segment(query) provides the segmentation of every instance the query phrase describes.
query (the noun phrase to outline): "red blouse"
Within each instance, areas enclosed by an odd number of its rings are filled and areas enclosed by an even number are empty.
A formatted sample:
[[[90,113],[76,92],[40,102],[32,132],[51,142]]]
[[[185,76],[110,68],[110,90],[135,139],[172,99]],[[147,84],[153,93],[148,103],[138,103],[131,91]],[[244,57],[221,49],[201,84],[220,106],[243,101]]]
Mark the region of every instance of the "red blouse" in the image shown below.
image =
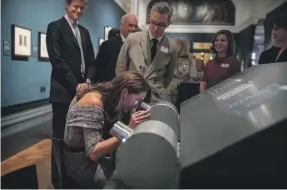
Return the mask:
[[[234,57],[223,58],[219,58],[215,57],[213,60],[209,60],[204,67],[203,76],[201,80],[202,81],[207,83],[207,88],[209,88],[219,83],[236,74],[240,72],[241,68],[240,62]]]

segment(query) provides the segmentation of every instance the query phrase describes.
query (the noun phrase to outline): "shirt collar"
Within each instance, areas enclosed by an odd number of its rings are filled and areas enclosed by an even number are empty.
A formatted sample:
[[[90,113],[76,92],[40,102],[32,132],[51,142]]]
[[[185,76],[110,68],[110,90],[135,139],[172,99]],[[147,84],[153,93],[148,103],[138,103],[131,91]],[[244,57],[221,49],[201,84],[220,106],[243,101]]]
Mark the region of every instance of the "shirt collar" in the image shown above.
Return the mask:
[[[217,63],[221,63],[231,58],[232,58],[232,56],[226,57],[220,57],[220,58],[216,55],[214,58],[214,62]]]
[[[123,43],[124,42],[125,42],[126,39],[122,34],[121,32],[120,35]]]
[[[73,20],[69,18],[67,14],[64,15],[66,16],[64,16],[67,21],[70,25],[70,26],[77,25],[78,25],[78,19],[75,24]]]
[[[155,39],[153,36],[152,35],[150,31],[150,29],[148,30],[149,32],[149,36],[150,40]],[[163,35],[161,36],[157,38],[155,38],[159,41],[157,42],[161,42],[161,41],[163,37]]]

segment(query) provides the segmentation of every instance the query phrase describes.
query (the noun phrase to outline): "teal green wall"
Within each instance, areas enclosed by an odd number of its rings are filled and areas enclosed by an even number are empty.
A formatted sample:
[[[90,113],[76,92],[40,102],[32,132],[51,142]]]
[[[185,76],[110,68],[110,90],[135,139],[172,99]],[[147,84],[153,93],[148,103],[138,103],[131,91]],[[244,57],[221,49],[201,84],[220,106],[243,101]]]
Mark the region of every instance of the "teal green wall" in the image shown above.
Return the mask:
[[[24,103],[48,98],[49,96],[51,66],[49,62],[39,62],[37,56],[32,55],[28,61],[17,61],[11,60],[11,55],[4,55],[2,50],[1,63],[1,107]],[[52,21],[61,18],[65,13],[65,7],[64,0],[2,0],[1,3],[1,45],[3,48],[3,41],[11,41],[11,25],[14,24],[32,29],[32,44],[38,44],[38,31],[46,32],[47,25]],[[83,16],[79,22],[89,30],[92,40],[94,48],[98,49],[98,37],[104,37],[104,26],[109,25],[113,27],[119,27],[120,18],[124,13],[120,7],[112,0],[90,0],[87,8]],[[46,90],[45,92],[40,92],[40,86],[45,86]]]

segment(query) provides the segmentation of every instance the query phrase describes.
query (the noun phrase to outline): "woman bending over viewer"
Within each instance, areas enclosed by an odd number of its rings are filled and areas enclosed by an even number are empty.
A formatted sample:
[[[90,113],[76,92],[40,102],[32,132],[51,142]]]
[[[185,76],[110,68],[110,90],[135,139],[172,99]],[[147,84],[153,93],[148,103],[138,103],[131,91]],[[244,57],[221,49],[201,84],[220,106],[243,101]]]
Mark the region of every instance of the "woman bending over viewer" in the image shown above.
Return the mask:
[[[127,112],[134,108],[137,108],[139,102],[150,98],[150,87],[143,77],[139,74],[132,72],[126,72],[109,82],[99,83],[92,87],[90,91],[85,94],[81,97],[75,97],[72,101],[67,116],[64,138],[64,159],[66,172],[69,177],[75,179],[79,184],[89,188],[103,188],[107,179],[110,177],[114,169],[113,164],[113,157],[109,155],[121,144],[121,140],[115,137],[111,137],[105,140],[103,137],[104,132],[111,129],[106,126],[111,126],[116,122],[120,120],[123,113]],[[129,125],[133,129],[141,122],[150,116],[149,111],[137,111],[132,116]]]

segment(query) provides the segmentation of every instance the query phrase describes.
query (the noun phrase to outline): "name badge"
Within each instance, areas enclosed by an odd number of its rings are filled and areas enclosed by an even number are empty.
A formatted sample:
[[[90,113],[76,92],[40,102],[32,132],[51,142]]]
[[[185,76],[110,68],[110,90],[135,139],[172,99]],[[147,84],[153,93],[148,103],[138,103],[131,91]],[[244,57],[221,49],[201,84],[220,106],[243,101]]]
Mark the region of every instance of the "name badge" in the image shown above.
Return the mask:
[[[168,48],[167,48],[163,46],[162,45],[160,50],[165,53],[168,53]]]
[[[221,64],[221,67],[228,68],[229,68],[229,64]]]

